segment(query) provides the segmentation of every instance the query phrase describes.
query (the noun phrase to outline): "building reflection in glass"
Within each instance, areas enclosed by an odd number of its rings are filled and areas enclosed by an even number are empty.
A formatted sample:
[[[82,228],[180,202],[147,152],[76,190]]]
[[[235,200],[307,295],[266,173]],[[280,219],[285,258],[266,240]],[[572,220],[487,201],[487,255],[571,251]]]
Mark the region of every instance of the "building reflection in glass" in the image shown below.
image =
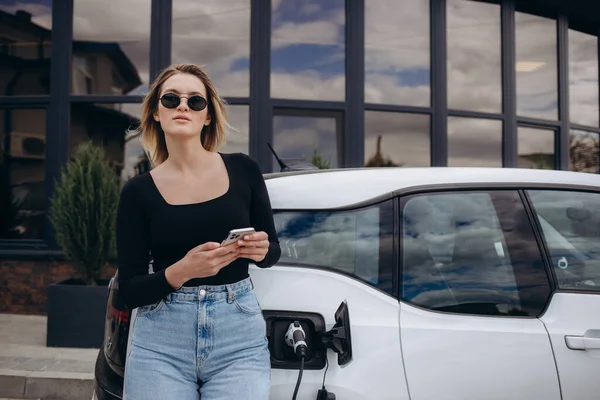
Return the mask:
[[[72,75],[71,90],[73,94],[84,95],[92,94],[111,95],[144,95],[147,91],[149,75],[151,0],[141,0],[121,2],[117,7],[108,6],[105,2],[93,0],[74,0],[72,58]]]
[[[593,173],[600,174],[600,147],[599,149],[600,135],[597,133],[574,130],[572,130],[570,134],[570,171]]]
[[[497,120],[455,117],[448,117],[448,166],[465,167],[502,167],[502,121]]]
[[[365,167],[387,167],[402,166],[407,167],[430,166],[430,119],[428,115],[396,113],[390,112],[366,111],[365,116]]]
[[[289,0],[272,1],[271,76],[271,97],[275,98],[313,100],[345,100],[345,2],[341,0],[305,0],[301,2]]]
[[[430,15],[429,0],[367,0],[365,4],[365,103],[421,106],[430,106]]]
[[[555,169],[555,141],[556,131],[547,129],[524,127],[518,127],[518,167],[523,168],[546,169]]]

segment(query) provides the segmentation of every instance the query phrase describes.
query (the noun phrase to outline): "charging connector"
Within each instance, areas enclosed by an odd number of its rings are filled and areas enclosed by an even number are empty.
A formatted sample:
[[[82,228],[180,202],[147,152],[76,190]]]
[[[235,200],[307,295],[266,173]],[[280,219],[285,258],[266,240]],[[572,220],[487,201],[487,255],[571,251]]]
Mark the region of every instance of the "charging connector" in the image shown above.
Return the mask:
[[[302,357],[306,355],[307,347],[305,340],[306,336],[305,332],[302,327],[298,321],[293,321],[289,326],[285,336],[285,340],[288,345],[293,348],[297,356]]]
[[[294,349],[294,353],[301,359],[300,369],[296,385],[292,399],[295,400],[297,395],[302,378],[304,367],[305,358],[307,353],[308,347],[305,340],[306,338],[306,334],[299,321],[293,321],[289,326],[285,336],[285,341],[288,345]]]

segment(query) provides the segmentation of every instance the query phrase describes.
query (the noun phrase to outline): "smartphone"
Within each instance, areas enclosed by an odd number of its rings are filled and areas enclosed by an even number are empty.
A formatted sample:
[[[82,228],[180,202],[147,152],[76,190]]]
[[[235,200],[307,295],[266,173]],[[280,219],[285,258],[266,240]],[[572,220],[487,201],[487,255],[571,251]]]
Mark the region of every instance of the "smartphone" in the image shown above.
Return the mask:
[[[226,239],[223,241],[221,245],[224,246],[231,244],[242,238],[246,235],[255,233],[255,229],[250,227],[246,228],[243,228],[230,230],[230,231]]]

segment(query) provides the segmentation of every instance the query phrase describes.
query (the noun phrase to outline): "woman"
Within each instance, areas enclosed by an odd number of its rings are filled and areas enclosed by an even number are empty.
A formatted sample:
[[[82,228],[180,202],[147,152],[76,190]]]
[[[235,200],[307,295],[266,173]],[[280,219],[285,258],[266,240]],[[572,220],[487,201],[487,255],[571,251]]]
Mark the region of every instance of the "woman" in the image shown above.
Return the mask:
[[[270,359],[267,343],[265,322],[248,274],[249,261],[264,269],[278,262],[280,254],[268,193],[258,165],[248,156],[241,154],[221,154],[215,151],[223,141],[227,124],[225,106],[209,78],[200,67],[193,65],[175,65],[164,70],[153,83],[143,103],[140,129],[143,145],[154,167],[151,171],[129,179],[122,189],[117,218],[117,243],[120,289],[126,306],[137,309],[125,374],[125,393],[129,400],[197,399],[202,395],[202,400],[235,399],[261,400],[269,397],[270,375]],[[253,227],[256,232],[230,245],[221,245],[230,229]],[[153,259],[153,273],[148,273],[149,254]]]

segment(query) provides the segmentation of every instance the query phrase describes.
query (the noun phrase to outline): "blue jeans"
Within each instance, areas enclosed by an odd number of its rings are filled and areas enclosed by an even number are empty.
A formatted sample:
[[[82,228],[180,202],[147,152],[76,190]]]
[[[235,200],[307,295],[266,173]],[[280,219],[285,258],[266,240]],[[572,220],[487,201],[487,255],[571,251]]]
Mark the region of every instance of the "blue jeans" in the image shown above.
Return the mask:
[[[266,335],[266,324],[251,282],[249,278],[233,284],[218,286],[184,287],[156,303],[138,308],[133,328],[129,354],[126,360],[125,381],[126,400],[189,400],[193,399],[212,400],[268,400],[270,387],[270,357]]]

